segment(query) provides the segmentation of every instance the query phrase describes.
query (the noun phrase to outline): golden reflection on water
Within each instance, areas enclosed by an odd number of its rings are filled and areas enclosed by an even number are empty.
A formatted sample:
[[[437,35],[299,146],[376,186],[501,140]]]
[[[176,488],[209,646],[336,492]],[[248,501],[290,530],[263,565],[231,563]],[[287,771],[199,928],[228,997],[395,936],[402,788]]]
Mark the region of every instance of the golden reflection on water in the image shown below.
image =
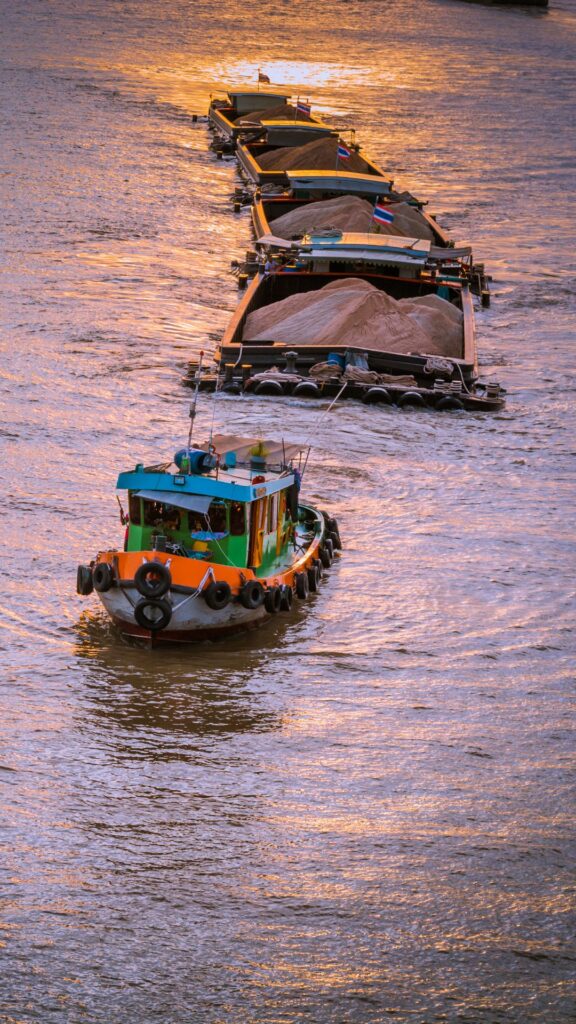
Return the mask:
[[[42,38],[41,76],[30,55],[31,37],[10,58],[23,67],[12,97],[14,147],[7,147],[12,286],[6,364],[6,466],[14,481],[4,502],[9,550],[1,608],[4,630],[2,810],[10,822],[8,865],[13,901],[4,907],[7,965],[0,1007],[20,1018],[24,991],[40,1020],[56,1015],[68,981],[80,990],[69,1019],[172,1020],[196,1012],[234,1024],[255,1020],[380,1020],[468,1019],[526,1024],[527,1007],[556,1024],[569,1020],[561,995],[571,963],[563,956],[570,905],[567,794],[569,640],[566,459],[572,450],[566,374],[572,365],[564,283],[572,273],[564,254],[567,138],[559,105],[567,99],[562,39],[520,14],[443,1],[426,6],[410,2],[268,8],[256,33],[252,7],[142,3],[74,8],[61,41]],[[304,403],[282,412],[266,401],[199,402],[199,423],[227,423],[239,431],[280,425],[287,436],[318,438],[307,488],[340,518],[346,549],[316,599],[258,634],[225,645],[153,652],[125,645],[93,598],[85,605],[74,593],[74,567],[107,543],[122,542],[112,497],[117,469],[165,452],[186,428],[190,394],[179,386],[187,355],[211,347],[239,297],[227,265],[251,244],[247,212],[234,219],[228,199],[237,181],[233,162],[214,160],[205,123],[192,124],[191,113],[206,114],[209,93],[224,83],[254,86],[258,66],[277,84],[358,125],[358,140],[375,156],[389,160],[403,185],[410,175],[459,237],[469,235],[496,275],[494,307],[478,313],[482,358],[515,392],[501,417],[436,417],[344,405],[318,427],[318,410]],[[69,9],[63,0],[49,10],[52,25]],[[6,16],[22,20],[24,6],[12,5]]]

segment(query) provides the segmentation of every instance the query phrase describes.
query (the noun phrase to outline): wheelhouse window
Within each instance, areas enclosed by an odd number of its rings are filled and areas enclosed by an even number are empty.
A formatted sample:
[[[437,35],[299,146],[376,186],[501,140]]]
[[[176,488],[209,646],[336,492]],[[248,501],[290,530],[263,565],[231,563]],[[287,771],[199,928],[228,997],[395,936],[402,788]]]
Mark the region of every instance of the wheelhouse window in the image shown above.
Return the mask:
[[[277,525],[277,505],[278,495],[270,495],[268,503],[268,512],[267,531],[269,534],[276,531]]]
[[[212,502],[209,509],[209,515],[210,530],[215,533],[225,533],[227,530],[227,519],[226,506],[224,502]]]
[[[147,526],[179,530],[181,523],[181,514],[180,510],[173,506],[168,506],[161,502],[149,501],[144,500],[144,524]]]
[[[129,496],[129,519],[131,524],[136,525],[141,525],[141,500],[134,494],[132,492]]]
[[[230,534],[233,536],[245,535],[246,530],[245,504],[238,502],[231,502],[229,515],[230,521]]]
[[[207,530],[208,526],[205,516],[197,512],[189,511],[188,515],[189,519],[189,529],[191,533],[195,533]]]

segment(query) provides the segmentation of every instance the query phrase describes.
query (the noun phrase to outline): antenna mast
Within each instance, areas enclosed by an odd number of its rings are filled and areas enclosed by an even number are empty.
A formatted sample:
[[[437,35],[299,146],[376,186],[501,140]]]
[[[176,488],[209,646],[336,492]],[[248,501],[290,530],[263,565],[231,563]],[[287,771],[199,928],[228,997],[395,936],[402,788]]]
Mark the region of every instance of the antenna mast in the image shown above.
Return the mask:
[[[201,378],[202,364],[205,351],[201,350],[197,371],[196,380],[196,385],[189,411],[190,423],[187,448],[190,448],[192,440],[192,435],[196,413],[196,408]]]

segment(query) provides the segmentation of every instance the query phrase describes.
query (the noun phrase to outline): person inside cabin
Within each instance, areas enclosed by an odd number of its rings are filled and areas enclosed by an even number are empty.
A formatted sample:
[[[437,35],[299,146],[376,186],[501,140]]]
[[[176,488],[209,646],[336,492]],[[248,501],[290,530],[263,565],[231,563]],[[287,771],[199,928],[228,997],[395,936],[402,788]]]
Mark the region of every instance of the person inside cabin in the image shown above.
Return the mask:
[[[169,506],[165,506],[165,514],[162,523],[165,533],[169,536],[180,529],[180,513],[175,507]]]
[[[145,525],[153,527],[152,536],[161,535],[165,536],[170,540],[178,539],[175,536],[180,529],[181,525],[181,515],[180,510],[173,506],[167,505],[158,501],[144,501],[144,521]]]

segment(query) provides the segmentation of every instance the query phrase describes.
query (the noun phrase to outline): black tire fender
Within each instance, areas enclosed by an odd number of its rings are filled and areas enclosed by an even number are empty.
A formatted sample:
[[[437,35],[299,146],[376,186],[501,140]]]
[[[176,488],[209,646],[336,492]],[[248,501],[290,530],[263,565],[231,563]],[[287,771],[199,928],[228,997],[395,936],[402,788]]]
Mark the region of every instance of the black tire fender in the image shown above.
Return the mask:
[[[92,571],[92,577],[94,589],[100,593],[107,592],[112,586],[114,582],[114,576],[111,566],[105,562],[98,562]]]
[[[143,597],[136,605],[134,609],[134,616],[138,625],[151,632],[157,632],[166,628],[170,621],[172,616],[172,607],[166,599],[162,598],[151,598]]]
[[[436,410],[443,411],[462,410],[464,406],[461,400],[454,396],[445,396],[440,399],[436,405]]]
[[[210,609],[217,611],[221,610],[229,604],[232,598],[231,586],[225,581],[212,581],[203,591],[203,596],[206,603]]]
[[[264,605],[267,612],[274,615],[280,611],[281,597],[281,588],[277,586],[273,586],[266,589],[264,600]]]
[[[295,591],[298,598],[305,601],[309,594],[309,587],[308,576],[306,572],[295,573],[294,581],[295,579]]]
[[[327,539],[331,541],[334,550],[342,550],[342,545],[341,540],[338,532],[333,531],[329,531],[327,535]]]
[[[253,389],[255,394],[262,395],[279,395],[283,394],[283,389],[282,382],[271,379],[260,380]]]
[[[160,562],[153,561],[142,564],[137,570],[134,576],[134,582],[137,589],[144,597],[159,598],[166,594],[170,587],[172,581],[170,571],[167,566]]]
[[[290,611],[292,607],[293,597],[293,591],[291,587],[287,585],[282,585],[280,588],[280,611]]]
[[[297,383],[292,393],[296,397],[305,397],[316,398],[320,396],[320,390],[318,384],[312,380],[307,380]]]
[[[401,395],[398,400],[398,405],[401,407],[410,407],[421,408],[425,406],[425,399],[420,393],[413,391],[407,391]]]
[[[315,593],[318,589],[319,580],[317,566],[313,564],[308,567],[307,572],[308,584],[310,592]]]
[[[325,545],[320,550],[320,559],[323,566],[326,569],[330,567],[332,563],[332,558],[331,554],[329,550]]]
[[[389,393],[384,387],[370,387],[363,395],[361,400],[365,404],[374,404],[378,403],[387,404],[391,404],[391,398]]]
[[[94,588],[91,566],[79,565],[77,569],[77,593],[82,596],[87,596],[93,592]]]
[[[257,609],[264,602],[264,589],[260,581],[256,580],[246,581],[239,593],[239,598],[240,602],[246,609],[253,610]]]

